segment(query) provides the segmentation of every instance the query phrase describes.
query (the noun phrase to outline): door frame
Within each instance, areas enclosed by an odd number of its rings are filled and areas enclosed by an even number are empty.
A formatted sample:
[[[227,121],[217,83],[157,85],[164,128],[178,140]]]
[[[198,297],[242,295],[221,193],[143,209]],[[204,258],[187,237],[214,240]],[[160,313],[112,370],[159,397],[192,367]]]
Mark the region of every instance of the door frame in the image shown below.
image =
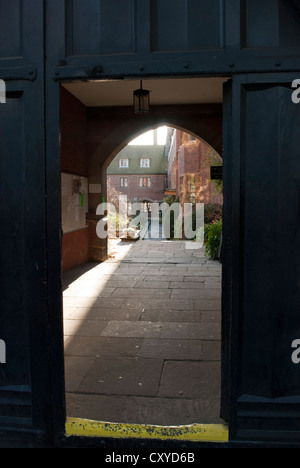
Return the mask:
[[[85,437],[97,437],[93,441],[104,444],[111,438],[125,440],[135,444],[151,443],[158,440],[167,440],[180,446],[186,442],[198,444],[210,444],[223,445],[228,442],[228,430],[227,423],[221,424],[202,424],[200,420],[197,424],[174,427],[170,426],[162,427],[156,426],[112,423],[83,420],[79,418],[68,418],[66,414],[65,399],[64,371],[63,322],[61,259],[60,222],[61,218],[60,203],[60,167],[59,124],[60,80],[51,80],[47,92],[49,99],[45,100],[49,107],[48,111],[52,117],[47,127],[46,150],[46,170],[48,191],[47,195],[48,235],[48,253],[51,252],[48,263],[49,306],[50,328],[52,332],[51,342],[52,358],[58,365],[53,366],[52,372],[53,390],[53,408],[54,440],[60,445],[66,436],[69,442],[71,438]],[[169,77],[163,75],[158,78],[164,79]],[[195,76],[191,74],[185,77],[190,78]],[[222,392],[224,401],[226,392]],[[64,405],[54,404],[59,401]],[[52,314],[51,310],[57,312]]]

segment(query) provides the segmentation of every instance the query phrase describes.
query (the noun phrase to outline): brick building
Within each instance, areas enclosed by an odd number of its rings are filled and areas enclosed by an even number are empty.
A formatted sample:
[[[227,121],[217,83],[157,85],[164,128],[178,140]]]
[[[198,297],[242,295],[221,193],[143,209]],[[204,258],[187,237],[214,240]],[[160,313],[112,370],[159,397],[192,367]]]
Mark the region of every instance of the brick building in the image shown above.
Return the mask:
[[[213,165],[222,165],[222,159],[208,144],[192,135],[180,130],[174,129],[168,157],[168,188],[164,193],[178,197],[181,203],[197,202],[207,204],[212,203],[223,204],[223,194],[217,189],[215,181],[210,179],[210,167]]]
[[[147,133],[151,133],[153,137],[151,144],[130,144],[122,149],[107,168],[107,200],[112,202],[112,191],[115,194],[123,194],[127,196],[128,201],[143,202],[162,202],[165,196],[164,190],[167,186],[167,173],[168,157],[165,144],[157,140],[157,129]]]

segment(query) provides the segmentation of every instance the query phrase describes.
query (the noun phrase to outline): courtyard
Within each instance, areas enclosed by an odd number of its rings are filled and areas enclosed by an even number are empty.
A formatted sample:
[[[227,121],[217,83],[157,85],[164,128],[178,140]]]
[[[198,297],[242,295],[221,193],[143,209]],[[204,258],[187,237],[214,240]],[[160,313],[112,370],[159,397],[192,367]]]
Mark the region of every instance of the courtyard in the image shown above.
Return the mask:
[[[220,407],[221,325],[221,263],[206,258],[203,248],[194,249],[185,241],[149,240],[125,241],[109,239],[109,258],[101,263],[87,263],[65,272],[63,276],[63,296],[65,351],[65,375],[67,416],[114,422],[124,422],[136,424],[177,425],[197,423],[221,423],[219,415]]]

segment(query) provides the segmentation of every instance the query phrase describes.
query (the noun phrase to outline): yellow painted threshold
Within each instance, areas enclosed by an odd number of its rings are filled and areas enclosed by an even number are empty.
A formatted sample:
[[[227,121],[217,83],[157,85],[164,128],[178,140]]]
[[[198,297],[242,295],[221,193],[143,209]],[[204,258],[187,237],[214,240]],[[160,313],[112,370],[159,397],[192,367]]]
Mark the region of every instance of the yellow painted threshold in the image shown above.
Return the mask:
[[[226,425],[220,424],[196,424],[181,426],[166,426],[146,425],[104,422],[70,417],[66,420],[65,428],[67,436],[111,437],[118,438],[160,439],[171,439],[189,441],[228,442],[228,429]]]

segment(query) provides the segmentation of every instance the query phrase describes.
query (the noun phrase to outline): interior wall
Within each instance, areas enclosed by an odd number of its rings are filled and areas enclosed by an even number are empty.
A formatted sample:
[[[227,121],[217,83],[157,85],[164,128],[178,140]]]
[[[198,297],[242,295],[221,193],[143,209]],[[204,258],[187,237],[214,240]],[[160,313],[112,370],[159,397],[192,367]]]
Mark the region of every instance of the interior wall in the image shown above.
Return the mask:
[[[88,177],[88,165],[86,139],[86,107],[75,97],[62,87],[61,88],[60,128],[61,160],[61,172],[63,172],[80,176]],[[65,271],[77,265],[89,261],[89,229],[87,227],[62,234],[62,269]]]

